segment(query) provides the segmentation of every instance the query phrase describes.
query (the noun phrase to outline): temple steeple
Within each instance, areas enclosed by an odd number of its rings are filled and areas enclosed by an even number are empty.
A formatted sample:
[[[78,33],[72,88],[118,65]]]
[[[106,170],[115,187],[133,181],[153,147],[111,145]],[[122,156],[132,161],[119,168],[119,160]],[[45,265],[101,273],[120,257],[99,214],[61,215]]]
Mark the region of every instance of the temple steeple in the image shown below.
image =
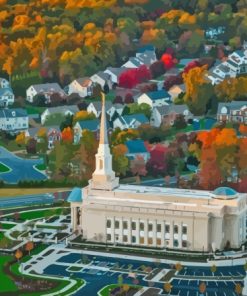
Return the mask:
[[[106,114],[105,105],[105,95],[106,94],[102,93],[102,110],[101,114],[100,133],[100,139],[99,144],[98,151],[96,155],[96,168],[93,174],[92,179],[90,184],[92,189],[108,190],[112,190],[119,185],[119,178],[116,178],[115,173],[112,169],[112,156],[110,150],[108,139],[107,128]]]

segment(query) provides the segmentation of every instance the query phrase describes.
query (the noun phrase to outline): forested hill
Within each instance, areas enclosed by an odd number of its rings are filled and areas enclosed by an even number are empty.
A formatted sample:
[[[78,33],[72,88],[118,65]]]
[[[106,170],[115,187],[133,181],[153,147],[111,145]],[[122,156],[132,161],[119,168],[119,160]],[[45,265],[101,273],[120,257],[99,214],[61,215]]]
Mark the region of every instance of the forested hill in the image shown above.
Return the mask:
[[[240,47],[244,40],[247,40],[247,0],[241,0],[197,0],[192,1],[176,0],[170,1],[164,0],[47,0],[10,1],[0,0],[0,75],[21,75],[28,73],[37,73],[45,80],[57,80],[64,85],[74,77],[90,75],[109,66],[117,66],[121,64],[140,47],[146,44],[153,44],[156,48],[159,56],[169,47],[175,48],[177,58],[201,56],[205,54],[203,49],[205,44],[212,43],[212,40],[207,40],[205,33],[209,29],[223,27],[225,31],[216,42],[217,48],[213,47],[207,55],[215,57],[224,54],[219,46],[229,44],[232,50]]]

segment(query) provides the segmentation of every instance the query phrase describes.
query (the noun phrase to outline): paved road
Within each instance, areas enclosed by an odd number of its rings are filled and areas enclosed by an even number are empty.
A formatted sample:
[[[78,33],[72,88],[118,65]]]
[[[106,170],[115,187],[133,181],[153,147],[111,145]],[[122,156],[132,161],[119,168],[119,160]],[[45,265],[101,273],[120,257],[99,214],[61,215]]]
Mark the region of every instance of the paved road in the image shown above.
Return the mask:
[[[34,168],[35,165],[42,164],[44,160],[40,159],[35,159],[33,160],[29,159],[25,159],[18,157],[4,148],[0,146],[0,162],[7,166],[11,169],[11,171],[6,173],[0,173],[0,180],[2,180],[7,183],[15,184],[19,182],[20,181],[25,181],[30,180],[39,181],[47,179],[47,177],[43,174]]]
[[[28,195],[17,197],[4,198],[0,198],[0,209],[2,208],[13,207],[28,206],[32,205],[51,204],[54,202],[54,196],[51,194],[42,194],[38,195]]]

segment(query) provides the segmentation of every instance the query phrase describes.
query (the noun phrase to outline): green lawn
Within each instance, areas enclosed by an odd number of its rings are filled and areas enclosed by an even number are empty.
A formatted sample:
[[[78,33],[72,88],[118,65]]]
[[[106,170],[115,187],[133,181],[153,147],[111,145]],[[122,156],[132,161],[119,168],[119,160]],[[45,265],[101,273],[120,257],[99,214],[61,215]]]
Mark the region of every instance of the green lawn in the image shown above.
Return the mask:
[[[46,170],[47,167],[46,164],[42,163],[44,164],[39,164],[34,167],[37,168],[37,169],[43,171],[41,170]]]
[[[16,224],[8,223],[6,223],[0,222],[0,230],[1,228],[4,229],[10,229],[14,227],[15,225],[16,227]]]
[[[48,209],[44,210],[39,210],[35,211],[27,212],[20,213],[20,219],[25,220],[30,220],[42,218],[47,218],[52,216],[56,214],[56,215],[60,215],[61,214],[63,209]]]
[[[3,271],[4,266],[7,262],[12,260],[13,258],[14,257],[10,256],[1,255],[0,258],[0,283],[1,281],[0,288],[0,293],[9,292],[14,292],[18,290],[15,284]]]
[[[111,284],[113,285],[109,285],[105,287],[101,290],[99,291],[99,295],[102,296],[108,296],[110,295],[110,291],[121,286],[122,285],[116,284]],[[129,287],[141,289],[142,287],[140,286],[128,285]]]
[[[0,161],[0,173],[5,173],[10,171],[10,168],[6,166],[2,163]]]

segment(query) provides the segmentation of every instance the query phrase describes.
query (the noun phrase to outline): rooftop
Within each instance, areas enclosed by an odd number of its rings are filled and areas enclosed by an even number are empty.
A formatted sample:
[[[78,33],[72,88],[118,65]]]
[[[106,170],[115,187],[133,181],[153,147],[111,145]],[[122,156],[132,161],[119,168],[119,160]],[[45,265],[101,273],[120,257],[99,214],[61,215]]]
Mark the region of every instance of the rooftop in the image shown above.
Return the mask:
[[[75,187],[70,194],[67,200],[69,202],[82,202],[83,198],[82,193],[83,195],[83,190],[82,192],[81,188]]]
[[[143,140],[138,139],[136,140],[130,140],[125,142],[125,146],[126,145],[128,149],[128,153],[131,154],[142,153],[146,153],[147,151],[145,144]]]
[[[166,98],[170,99],[171,98],[170,94],[166,91],[165,90],[162,90],[158,91],[150,92],[146,93],[149,98],[154,101],[157,100]]]
[[[0,118],[13,118],[24,117],[28,117],[27,111],[25,109],[17,108],[15,109],[4,109],[0,110]]]

